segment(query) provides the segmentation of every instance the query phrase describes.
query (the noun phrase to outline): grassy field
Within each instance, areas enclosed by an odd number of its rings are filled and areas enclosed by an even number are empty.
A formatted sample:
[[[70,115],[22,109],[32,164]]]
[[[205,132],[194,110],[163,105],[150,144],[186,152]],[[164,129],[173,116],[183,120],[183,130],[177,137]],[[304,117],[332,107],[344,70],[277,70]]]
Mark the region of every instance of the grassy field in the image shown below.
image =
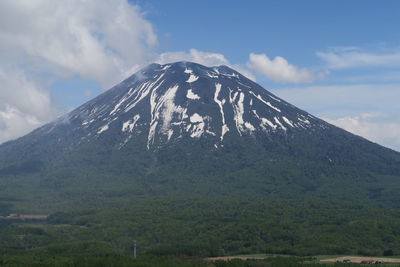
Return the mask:
[[[366,261],[371,260],[380,262],[385,265],[396,266],[400,266],[400,256],[386,256],[372,257],[368,256],[346,255],[315,255],[317,256],[303,257],[304,264],[324,264],[328,265],[340,263],[345,259],[349,259],[353,263],[361,263],[362,261]],[[277,258],[289,258],[295,256],[288,255],[266,254],[244,254],[240,255],[230,256],[214,257],[206,258],[206,261],[210,261],[213,262],[223,260],[223,261],[242,260],[257,260]]]

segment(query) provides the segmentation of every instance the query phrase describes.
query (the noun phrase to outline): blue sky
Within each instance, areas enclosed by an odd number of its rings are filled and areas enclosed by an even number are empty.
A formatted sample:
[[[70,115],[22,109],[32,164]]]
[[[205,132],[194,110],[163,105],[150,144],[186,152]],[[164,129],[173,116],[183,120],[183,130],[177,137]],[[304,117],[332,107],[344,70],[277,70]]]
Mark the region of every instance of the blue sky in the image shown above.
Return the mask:
[[[7,40],[0,44],[0,82],[5,85],[0,102],[0,142],[19,136],[92,98],[141,67],[153,61],[162,62],[178,60],[192,60],[208,65],[218,63],[229,65],[250,76],[268,90],[303,109],[330,122],[371,140],[400,151],[400,105],[396,104],[400,96],[400,32],[399,1],[350,0],[322,1],[235,1],[231,0],[209,1],[116,0],[86,1],[77,0],[53,2],[46,0],[33,4],[18,0],[0,3],[0,41]],[[33,104],[33,109],[27,100],[21,104],[20,95],[30,93]]]

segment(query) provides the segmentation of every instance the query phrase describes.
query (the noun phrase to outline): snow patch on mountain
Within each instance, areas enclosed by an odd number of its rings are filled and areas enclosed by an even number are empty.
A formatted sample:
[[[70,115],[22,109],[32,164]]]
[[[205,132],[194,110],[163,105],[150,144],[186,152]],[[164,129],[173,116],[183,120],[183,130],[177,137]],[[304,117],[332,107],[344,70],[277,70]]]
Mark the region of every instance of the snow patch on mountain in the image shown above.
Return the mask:
[[[277,127],[278,126],[272,123],[272,122],[265,118],[261,118],[262,122],[264,125],[268,125],[269,126],[275,130]]]
[[[136,124],[140,118],[140,115],[138,114],[134,116],[132,120],[129,120],[123,123],[122,130],[124,132],[128,131],[131,132],[132,132]]]
[[[174,113],[181,113],[185,110],[183,108],[174,104],[174,99],[177,91],[179,87],[179,85],[175,85],[167,90],[167,91],[164,95],[160,97],[161,101],[159,103],[164,106],[163,107],[161,115],[163,118],[163,125],[162,129],[165,130],[169,130],[170,124],[173,118]]]
[[[132,87],[125,96],[117,103],[113,109],[113,110],[108,114],[113,115],[125,101],[129,99],[132,94],[134,90]]]
[[[190,75],[190,76],[187,80],[186,82],[191,83],[197,81],[199,77],[195,75],[191,74]]]
[[[257,129],[249,122],[245,122],[245,127],[251,132],[255,131]]]
[[[284,116],[282,118],[286,123],[292,127],[295,127],[291,121]]]
[[[277,98],[270,94],[268,96],[278,102],[281,102],[281,100]]]
[[[259,94],[257,95],[254,93],[250,91],[251,94],[253,95],[262,102],[273,109],[279,112],[280,112],[282,111],[278,108],[274,106],[269,102],[264,100]]]
[[[216,74],[214,73],[216,72],[206,72],[206,75],[211,78],[217,78],[220,77]]]
[[[187,92],[186,97],[189,99],[196,100],[200,99],[200,96],[196,94],[191,90],[193,89],[189,89]]]
[[[129,103],[125,109],[125,112],[127,112],[133,108],[143,99],[148,96],[148,95],[151,91],[155,91],[163,84],[164,80],[160,80],[164,77],[165,73],[163,73],[152,83],[149,81],[144,83],[136,90],[135,91],[137,96]]]
[[[100,134],[108,130],[109,129],[109,125],[107,124],[99,128],[98,132],[96,133],[99,134]]]
[[[286,131],[287,129],[279,120],[277,117],[274,117],[274,121],[284,130]]]
[[[190,122],[193,123],[190,128],[191,132],[190,137],[194,138],[198,138],[201,137],[205,130],[205,119],[207,119],[200,116],[200,115],[196,113],[190,117]]]
[[[225,99],[222,100],[222,101],[218,99],[219,93],[220,95],[221,87],[222,85],[218,83],[214,85],[216,86],[215,87],[214,100],[218,105],[220,109],[221,116],[222,122],[222,126],[220,140],[223,141],[224,135],[229,131],[229,127],[226,125],[224,112],[223,107],[223,106],[225,103]]]
[[[304,123],[309,124],[310,124],[310,121],[304,117],[302,115],[302,118],[298,117],[298,120]]]
[[[204,121],[202,117],[197,113],[193,114],[190,118],[190,122],[193,123],[199,123]]]
[[[91,124],[95,119],[90,119],[92,120],[87,120],[83,121],[81,125],[83,126],[87,126]]]

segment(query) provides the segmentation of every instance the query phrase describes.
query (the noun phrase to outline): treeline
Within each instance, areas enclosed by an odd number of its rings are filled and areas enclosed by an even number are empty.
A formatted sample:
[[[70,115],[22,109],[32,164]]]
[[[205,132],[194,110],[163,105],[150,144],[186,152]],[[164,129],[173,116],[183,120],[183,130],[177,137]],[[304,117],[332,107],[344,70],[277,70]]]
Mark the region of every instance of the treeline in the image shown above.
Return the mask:
[[[0,248],[10,248],[20,250],[43,248],[51,254],[64,254],[72,256],[83,251],[93,252],[98,251],[111,251],[120,255],[133,255],[134,240],[138,241],[137,250],[139,254],[148,253],[158,256],[216,256],[259,253],[282,254],[303,256],[327,254],[331,255],[342,254],[351,254],[377,256],[389,253],[396,255],[400,253],[400,217],[395,210],[377,208],[355,202],[331,201],[324,199],[268,199],[264,198],[242,199],[226,197],[210,198],[204,199],[181,199],[161,198],[134,203],[128,208],[91,209],[72,212],[58,212],[49,216],[46,222],[0,222],[4,224],[0,229]]]

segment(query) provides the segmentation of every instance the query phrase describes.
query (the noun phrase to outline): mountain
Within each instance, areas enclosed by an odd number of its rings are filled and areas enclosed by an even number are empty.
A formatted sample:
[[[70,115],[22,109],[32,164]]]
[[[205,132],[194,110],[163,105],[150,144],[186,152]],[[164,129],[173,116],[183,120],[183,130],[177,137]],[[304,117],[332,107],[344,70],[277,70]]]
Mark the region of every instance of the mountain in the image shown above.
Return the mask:
[[[146,137],[147,150],[156,150],[166,144],[175,142],[179,139],[189,137],[196,140],[203,138],[211,139],[215,148],[222,146],[225,136],[253,136],[259,134],[277,133],[284,134],[299,131],[304,132],[317,129],[329,127],[326,123],[278,98],[237,72],[225,66],[209,68],[194,63],[182,62],[172,64],[163,65],[153,64],[142,70],[108,91],[56,121],[42,127],[30,135],[30,138],[61,139],[69,139],[68,146],[103,138],[108,135],[119,135],[111,146],[116,146],[120,149],[132,139],[139,139]],[[58,134],[59,128],[63,131],[62,135]]]
[[[208,183],[227,188],[247,181],[246,190],[250,192],[262,190],[261,194],[292,195],[292,191],[333,193],[327,188],[337,183],[357,188],[356,184],[365,182],[378,185],[386,180],[398,179],[400,172],[400,158],[399,154],[329,124],[279,98],[227,66],[207,67],[187,61],[163,65],[151,64],[114,87],[57,120],[42,127],[23,137],[0,146],[0,174],[5,177],[31,177],[22,185],[31,188],[39,186],[41,191],[47,187],[50,192],[57,192],[72,187],[84,177],[110,176],[107,185],[116,177],[128,177],[136,190],[157,193],[166,193],[192,190],[191,186],[203,184],[199,193],[218,191],[214,188],[206,188]],[[168,175],[174,175],[175,189],[171,191]],[[99,182],[93,177],[93,183]]]
[[[353,251],[362,248],[364,239],[351,234],[358,222],[356,218],[364,218],[359,227],[363,229],[371,211],[384,213],[380,219],[392,222],[373,233],[379,239],[382,232],[397,227],[397,222],[392,221],[391,209],[398,210],[400,201],[400,154],[329,124],[279,98],[236,71],[226,66],[206,67],[189,61],[162,65],[151,64],[102,94],[53,122],[49,123],[18,139],[0,145],[0,209],[3,214],[14,212],[39,213],[70,212],[66,215],[55,214],[50,221],[71,225],[84,223],[85,227],[96,227],[124,225],[121,235],[139,236],[148,248],[163,246],[177,233],[176,224],[185,231],[176,242],[190,246],[220,246],[226,251],[241,251],[250,242],[249,251],[258,252],[267,246],[274,252],[312,253],[317,247],[325,253],[339,253],[346,250],[344,243],[351,243]],[[150,224],[162,229],[155,238],[141,231]],[[332,220],[337,222],[331,236],[344,237],[337,242],[326,237],[326,226],[332,227]],[[302,229],[298,236],[302,243],[286,236],[287,229],[295,229]],[[384,248],[397,243],[391,239],[382,239],[370,247],[379,245]],[[281,215],[289,228],[277,228]],[[316,235],[315,231],[321,234],[318,242],[308,237]],[[233,235],[241,245],[232,247]],[[221,233],[210,225],[221,227],[227,231]],[[119,218],[118,222],[109,222],[112,218]],[[131,214],[140,214],[139,218],[133,218]],[[321,214],[325,214],[327,219],[320,219]],[[237,232],[247,233],[238,237]],[[105,217],[102,211],[109,211]]]
[[[196,139],[207,138],[217,148],[223,145],[224,137],[229,136],[251,136],[257,133],[280,132],[284,133],[290,129],[304,131],[313,128],[325,128],[327,124],[300,110],[273,95],[232,69],[224,66],[209,68],[193,63],[185,63],[181,62],[169,65],[152,65],[128,79],[121,84],[69,114],[68,120],[74,125],[73,132],[82,132],[81,138],[89,139],[97,136],[110,134],[115,135],[115,130],[121,132],[122,139],[118,145],[122,147],[133,138],[141,138],[145,136],[148,149],[155,150],[168,143],[172,143],[182,138],[189,138]]]

